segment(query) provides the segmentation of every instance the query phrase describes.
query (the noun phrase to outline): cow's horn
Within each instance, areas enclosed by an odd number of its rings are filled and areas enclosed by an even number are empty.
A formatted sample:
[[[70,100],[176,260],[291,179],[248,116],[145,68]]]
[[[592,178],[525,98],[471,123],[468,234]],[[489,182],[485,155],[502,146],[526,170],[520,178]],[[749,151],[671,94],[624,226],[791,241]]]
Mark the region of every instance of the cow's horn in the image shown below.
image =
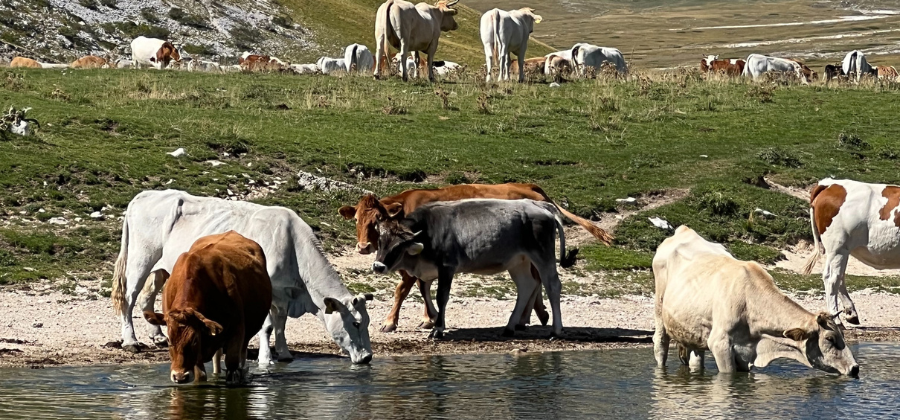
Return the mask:
[[[458,0],[450,0],[446,5],[447,7],[451,7],[458,3],[460,1]]]

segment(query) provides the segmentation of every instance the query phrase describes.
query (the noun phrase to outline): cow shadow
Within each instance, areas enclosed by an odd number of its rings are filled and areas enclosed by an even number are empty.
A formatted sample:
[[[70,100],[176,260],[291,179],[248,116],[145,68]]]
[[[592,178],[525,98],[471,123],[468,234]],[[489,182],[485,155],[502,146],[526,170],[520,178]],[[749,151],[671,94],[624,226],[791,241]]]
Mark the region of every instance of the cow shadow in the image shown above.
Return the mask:
[[[653,331],[617,328],[571,327],[565,327],[561,337],[552,337],[553,340],[569,342],[598,343],[652,343]],[[496,342],[546,340],[551,337],[552,327],[548,326],[531,326],[524,330],[516,331],[514,337],[506,337],[502,335],[504,327],[472,328],[464,328],[447,330],[440,341]]]

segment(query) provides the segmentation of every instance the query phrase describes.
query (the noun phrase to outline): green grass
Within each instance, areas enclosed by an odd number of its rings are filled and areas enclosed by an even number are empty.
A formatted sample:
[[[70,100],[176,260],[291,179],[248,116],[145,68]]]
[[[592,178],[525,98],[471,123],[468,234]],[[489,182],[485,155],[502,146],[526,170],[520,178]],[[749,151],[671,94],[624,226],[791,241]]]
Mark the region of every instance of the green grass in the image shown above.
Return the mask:
[[[691,189],[686,199],[627,218],[618,228],[615,248],[584,247],[585,269],[608,271],[627,285],[629,276],[645,278],[654,247],[669,234],[649,224],[647,217],[663,217],[673,225],[687,224],[709,239],[725,243],[738,257],[772,263],[781,247],[810,236],[805,202],[765,188],[763,176],[785,184],[803,187],[827,175],[890,183],[900,182],[893,150],[898,131],[894,106],[900,97],[897,85],[825,88],[776,84],[761,95],[759,86],[741,82],[708,82],[688,72],[631,81],[590,80],[550,88],[545,84],[505,84],[488,88],[471,79],[441,85],[451,103],[447,110],[432,85],[421,82],[374,81],[367,77],[296,77],[261,74],[213,74],[147,71],[5,71],[0,77],[5,93],[1,106],[33,107],[29,115],[40,120],[43,130],[31,138],[11,137],[0,143],[0,214],[7,223],[0,238],[1,283],[61,278],[70,272],[96,272],[108,278],[118,249],[120,216],[130,199],[141,190],[175,188],[199,195],[223,197],[280,179],[290,182],[255,202],[291,207],[310,224],[329,249],[351,245],[355,234],[352,223],[339,218],[336,208],[358,201],[357,193],[300,191],[294,181],[298,169],[352,183],[386,196],[411,187],[435,186],[470,180],[484,183],[535,182],[581,217],[591,217],[616,208],[615,199],[680,188]],[[66,228],[40,222],[63,216],[71,222]],[[89,220],[88,214],[106,207],[107,221]],[[778,215],[767,219],[753,215],[757,207]],[[177,159],[165,153],[184,147],[188,154]],[[226,164],[215,167],[206,162],[215,159]],[[645,282],[627,289],[641,292]],[[388,112],[401,106],[406,113]]]

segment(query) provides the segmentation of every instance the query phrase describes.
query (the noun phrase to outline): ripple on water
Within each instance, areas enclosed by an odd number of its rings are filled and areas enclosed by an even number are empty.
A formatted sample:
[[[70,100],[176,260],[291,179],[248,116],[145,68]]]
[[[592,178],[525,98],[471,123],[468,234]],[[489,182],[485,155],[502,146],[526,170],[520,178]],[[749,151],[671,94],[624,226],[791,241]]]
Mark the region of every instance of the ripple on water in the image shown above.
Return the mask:
[[[773,365],[751,374],[717,375],[712,357],[707,357],[707,371],[696,374],[677,366],[657,370],[650,348],[509,355],[471,355],[392,357],[376,359],[370,366],[352,366],[343,359],[301,359],[257,373],[250,388],[225,388],[220,380],[201,386],[173,386],[167,381],[168,365],[0,370],[0,419],[135,418],[415,418],[425,416],[436,418],[592,418],[615,415],[620,418],[720,418],[745,417],[827,418],[836,417],[896,418],[900,399],[900,344],[864,344],[853,348],[862,369],[860,380],[825,374],[788,361],[776,361]]]

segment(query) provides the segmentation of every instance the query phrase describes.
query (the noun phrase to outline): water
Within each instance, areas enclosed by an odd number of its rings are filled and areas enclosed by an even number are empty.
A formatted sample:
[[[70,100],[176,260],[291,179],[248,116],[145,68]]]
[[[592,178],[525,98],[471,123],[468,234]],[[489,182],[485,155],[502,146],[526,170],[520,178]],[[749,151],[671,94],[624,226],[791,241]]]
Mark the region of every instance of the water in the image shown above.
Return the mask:
[[[353,367],[344,359],[328,358],[299,359],[255,376],[252,387],[229,389],[220,381],[200,386],[170,384],[167,379],[168,365],[146,365],[0,370],[0,419],[183,418],[424,418],[652,418],[897,418],[900,414],[900,344],[862,344],[853,348],[862,371],[858,380],[821,373],[790,361],[778,361],[767,368],[751,374],[718,375],[709,356],[705,373],[691,373],[676,364],[663,371],[656,368],[650,348],[529,354],[517,357],[506,354],[378,358],[369,366]]]

